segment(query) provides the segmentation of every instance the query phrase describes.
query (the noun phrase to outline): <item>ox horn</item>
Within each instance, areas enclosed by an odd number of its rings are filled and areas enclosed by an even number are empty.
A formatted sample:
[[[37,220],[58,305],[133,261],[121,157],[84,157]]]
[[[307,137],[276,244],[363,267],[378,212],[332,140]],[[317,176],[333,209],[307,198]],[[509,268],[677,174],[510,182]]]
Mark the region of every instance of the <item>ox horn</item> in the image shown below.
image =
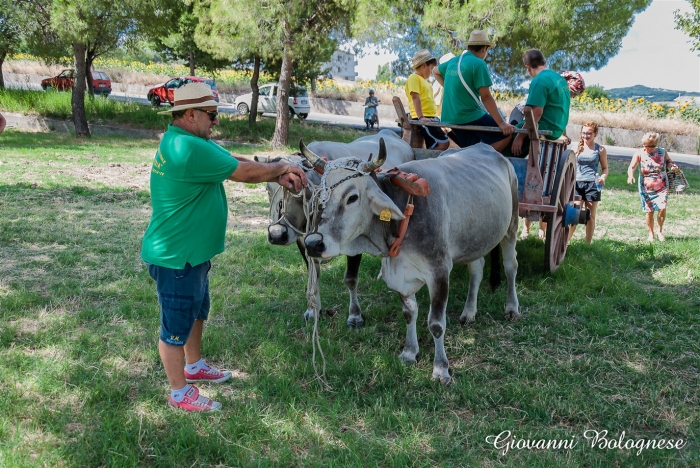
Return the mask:
[[[362,172],[372,172],[376,169],[380,167],[386,160],[387,156],[385,143],[383,138],[380,138],[379,143],[379,152],[377,156],[374,160],[364,163],[361,167]]]
[[[300,150],[303,156],[313,167],[315,169],[323,173],[325,169],[326,162],[317,155],[307,148],[303,142],[303,139],[300,139]]]

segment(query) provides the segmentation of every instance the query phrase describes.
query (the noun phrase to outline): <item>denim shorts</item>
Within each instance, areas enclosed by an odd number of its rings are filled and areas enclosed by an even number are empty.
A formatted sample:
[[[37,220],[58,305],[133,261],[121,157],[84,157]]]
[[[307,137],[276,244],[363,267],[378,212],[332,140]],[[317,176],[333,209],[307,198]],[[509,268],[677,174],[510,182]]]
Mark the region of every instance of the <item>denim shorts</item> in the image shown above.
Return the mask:
[[[208,273],[212,263],[208,261],[192,267],[188,262],[183,269],[174,269],[146,263],[150,275],[156,282],[159,303],[161,311],[160,315],[161,319],[160,339],[166,344],[178,346],[183,346],[187,340],[196,320],[207,320],[210,306]]]
[[[458,145],[462,148],[465,148],[482,142],[490,145],[509,137],[500,132],[493,132],[458,129],[452,129],[457,138]],[[488,114],[485,114],[481,117],[474,121],[463,124],[461,125],[467,125],[491,127],[498,129],[498,126],[494,119]]]

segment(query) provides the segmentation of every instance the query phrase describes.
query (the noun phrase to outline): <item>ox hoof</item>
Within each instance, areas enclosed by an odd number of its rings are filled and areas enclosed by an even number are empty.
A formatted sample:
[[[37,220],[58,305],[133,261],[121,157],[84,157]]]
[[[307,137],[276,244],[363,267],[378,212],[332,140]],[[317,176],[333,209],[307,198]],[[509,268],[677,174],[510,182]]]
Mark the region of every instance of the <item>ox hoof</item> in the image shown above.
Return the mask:
[[[346,324],[348,328],[362,328],[364,325],[364,321],[363,316],[359,315],[357,316],[350,316],[347,321]]]
[[[443,386],[449,386],[453,381],[447,369],[434,369],[433,372],[433,376],[432,376],[434,380],[439,380]]]
[[[404,364],[409,365],[414,365],[418,362],[416,358],[417,354],[415,353],[403,351],[399,356],[399,358]]]
[[[460,322],[462,326],[464,326],[471,325],[475,323],[475,316],[469,317],[470,316],[466,316],[462,315],[464,316],[460,316]]]
[[[506,310],[505,314],[505,318],[509,321],[513,322],[517,321],[520,317],[521,315],[518,311],[514,310]]]

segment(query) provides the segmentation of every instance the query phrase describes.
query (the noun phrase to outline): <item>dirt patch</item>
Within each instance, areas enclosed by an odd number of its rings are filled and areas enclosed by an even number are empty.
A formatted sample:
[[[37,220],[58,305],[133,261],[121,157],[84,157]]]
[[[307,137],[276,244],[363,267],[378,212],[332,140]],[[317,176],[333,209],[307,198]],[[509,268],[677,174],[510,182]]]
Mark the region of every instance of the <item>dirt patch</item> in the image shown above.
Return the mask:
[[[49,175],[65,175],[90,182],[96,182],[111,187],[127,187],[136,190],[148,190],[151,168],[151,163],[130,164],[118,163],[110,163],[106,165],[73,166],[69,169],[62,169],[53,171],[49,171]]]

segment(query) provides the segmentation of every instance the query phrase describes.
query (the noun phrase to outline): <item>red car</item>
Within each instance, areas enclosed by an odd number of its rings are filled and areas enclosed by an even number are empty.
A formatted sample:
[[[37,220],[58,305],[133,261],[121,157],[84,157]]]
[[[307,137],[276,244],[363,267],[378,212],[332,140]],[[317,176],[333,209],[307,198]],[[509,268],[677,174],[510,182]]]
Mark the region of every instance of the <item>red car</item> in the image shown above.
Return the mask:
[[[153,106],[158,107],[163,103],[168,103],[173,106],[174,98],[174,90],[188,83],[195,82],[201,82],[207,84],[212,88],[214,97],[217,102],[219,101],[219,94],[215,82],[211,79],[193,76],[187,76],[183,77],[175,77],[163,84],[150,89],[147,94],[147,99],[151,102]]]
[[[74,83],[74,70],[70,69],[66,69],[56,76],[42,80],[41,85],[44,90],[51,88],[61,91],[71,91]],[[95,94],[107,96],[112,92],[111,81],[109,77],[104,72],[98,71],[92,71],[92,78],[94,95]]]

